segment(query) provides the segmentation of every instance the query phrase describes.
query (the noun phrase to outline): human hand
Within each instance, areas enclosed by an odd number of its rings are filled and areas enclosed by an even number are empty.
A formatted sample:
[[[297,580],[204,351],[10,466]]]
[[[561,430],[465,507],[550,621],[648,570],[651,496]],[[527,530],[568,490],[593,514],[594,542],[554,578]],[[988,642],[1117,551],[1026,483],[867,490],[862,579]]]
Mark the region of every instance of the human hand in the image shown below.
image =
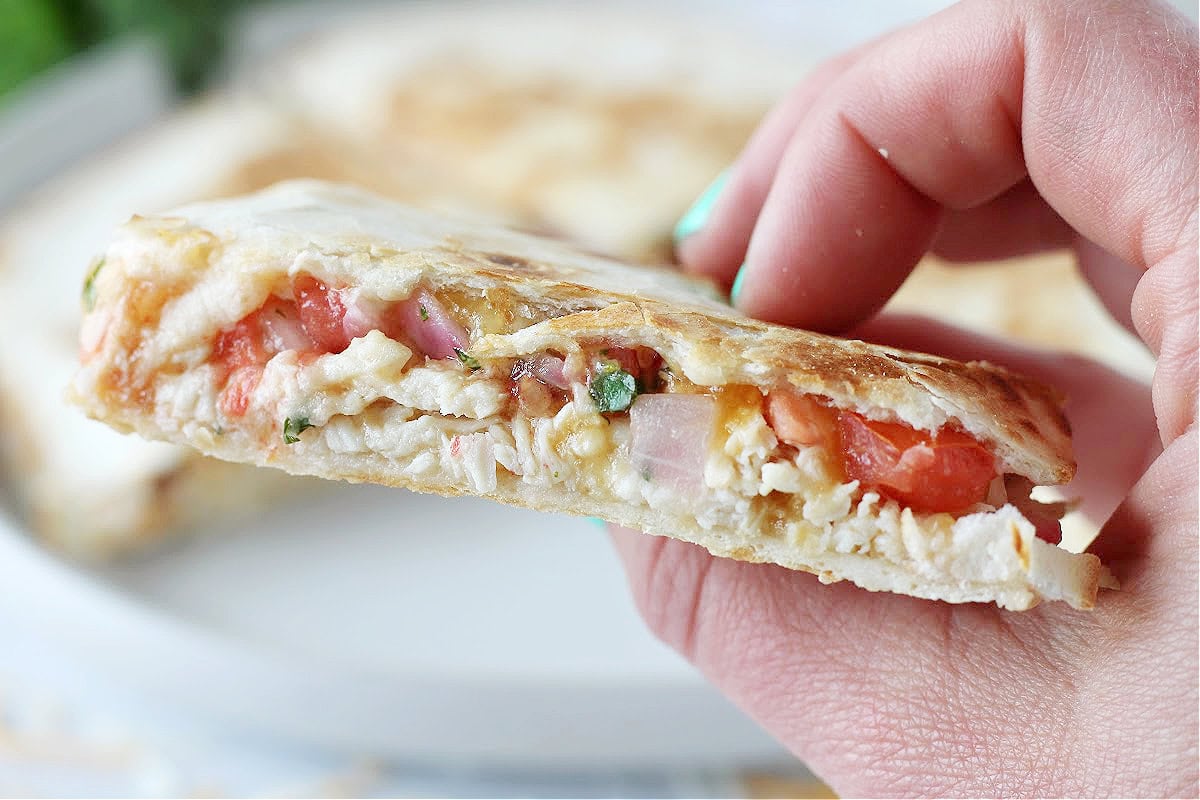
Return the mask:
[[[812,575],[721,559],[682,542],[614,531],[637,604],[653,630],[844,795],[1197,795],[1197,771],[1197,49],[1195,28],[1162,6],[1099,0],[1027,3],[971,0],[836,59],[804,81],[765,121],[733,168],[705,226],[678,245],[684,267],[729,285],[744,261],[734,303],[749,315],[812,329],[838,331],[956,357],[986,358],[1055,384],[1067,394],[1080,469],[1071,491],[1086,498],[1085,512],[1105,524],[1094,548],[1122,582],[1122,591],[1102,594],[1092,614],[1052,603],[1024,613],[869,593],[845,584],[824,587]],[[1023,352],[920,319],[870,319],[928,250],[955,260],[997,258],[1063,245],[1075,248],[1083,272],[1117,320],[1138,333],[1158,356],[1152,391],[1081,358]]]

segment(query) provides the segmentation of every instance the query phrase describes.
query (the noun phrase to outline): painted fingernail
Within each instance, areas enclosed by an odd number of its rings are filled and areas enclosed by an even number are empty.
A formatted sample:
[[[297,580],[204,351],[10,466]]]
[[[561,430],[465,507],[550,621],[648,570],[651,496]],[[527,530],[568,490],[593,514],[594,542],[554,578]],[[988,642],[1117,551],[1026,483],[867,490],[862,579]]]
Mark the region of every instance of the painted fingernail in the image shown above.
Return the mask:
[[[606,528],[607,524],[606,521],[598,517],[587,517],[587,521],[591,523],[595,526],[602,529]]]
[[[736,275],[730,291],[730,300],[731,304],[736,304],[738,298],[742,290],[744,281],[748,269],[744,263],[739,269]]]
[[[728,169],[719,174],[678,221],[673,232],[674,241],[678,243],[691,236],[703,228],[707,221],[709,216],[727,181],[728,175]]]

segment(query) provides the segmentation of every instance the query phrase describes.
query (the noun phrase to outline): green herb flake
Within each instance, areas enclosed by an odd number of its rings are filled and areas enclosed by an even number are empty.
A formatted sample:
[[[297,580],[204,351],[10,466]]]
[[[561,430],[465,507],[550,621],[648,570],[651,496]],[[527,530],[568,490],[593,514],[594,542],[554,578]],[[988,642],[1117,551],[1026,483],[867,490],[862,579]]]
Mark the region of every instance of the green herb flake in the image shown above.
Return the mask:
[[[90,312],[94,309],[96,298],[96,289],[95,282],[99,273],[104,266],[106,259],[101,257],[86,277],[83,287],[82,297],[86,311]]]
[[[646,466],[641,469],[639,474],[643,480],[648,482],[652,480],[652,473],[650,467]]]
[[[429,314],[427,309],[424,304],[419,304],[419,315],[421,320],[426,322],[429,318]]]
[[[313,426],[307,417],[301,417],[293,418],[289,417],[284,420],[283,435],[284,442],[291,445],[300,441],[299,436],[302,432]]]
[[[481,365],[478,360],[461,349],[456,347],[454,352],[460,362],[470,370],[474,372],[481,369]]]
[[[590,395],[601,413],[606,413],[624,411],[628,409],[639,392],[638,383],[630,373],[622,369],[606,366],[602,371],[593,377],[588,387]]]

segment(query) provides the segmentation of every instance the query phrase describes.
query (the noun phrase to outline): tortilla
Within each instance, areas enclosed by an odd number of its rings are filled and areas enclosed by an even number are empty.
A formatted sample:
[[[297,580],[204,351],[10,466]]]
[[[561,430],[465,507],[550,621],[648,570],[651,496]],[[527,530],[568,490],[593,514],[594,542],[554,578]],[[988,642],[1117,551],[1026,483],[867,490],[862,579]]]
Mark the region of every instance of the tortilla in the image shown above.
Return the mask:
[[[83,417],[62,398],[78,360],[80,264],[88,262],[100,241],[135,209],[164,209],[180,203],[264,186],[247,184],[241,172],[246,165],[269,162],[281,171],[258,170],[255,177],[268,183],[283,177],[312,174],[349,179],[347,172],[317,172],[312,168],[328,161],[313,143],[295,137],[272,115],[220,95],[203,100],[93,156],[32,194],[0,224],[0,447],[15,503],[37,536],[60,551],[93,559],[147,547],[172,531],[252,512],[271,504],[290,486],[305,484],[285,476],[202,458],[195,451],[120,435]]]
[[[410,209],[348,186],[292,181],[244,198],[191,206],[127,223],[93,269],[84,291],[88,312],[82,330],[83,365],[73,384],[73,398],[90,414],[122,430],[190,446],[220,458],[328,478],[373,482],[448,495],[473,494],[535,509],[584,514],[703,545],[717,555],[779,564],[865,587],[954,602],[985,601],[1023,610],[1046,598],[1091,608],[1104,571],[1095,556],[1072,554],[1038,538],[1027,497],[1005,496],[1017,484],[1062,484],[1074,474],[1067,423],[1051,390],[988,364],[959,362],[764,324],[737,314],[707,285],[668,270],[632,266],[585,254],[563,243]],[[922,458],[953,440],[976,468],[986,459],[981,494],[956,493],[957,507],[943,509],[852,477],[855,460],[845,453],[849,427],[900,431],[923,442],[912,455]],[[781,411],[790,402],[809,405],[815,439],[786,432]]]
[[[162,121],[64,173],[0,222],[0,450],[18,502],[34,531],[60,549],[86,558],[111,556],[150,546],[182,528],[219,527],[220,517],[269,506],[294,484],[280,475],[201,460],[189,450],[114,435],[66,408],[60,396],[76,361],[80,270],[112,227],[135,211],[156,211],[193,200],[245,193],[285,178],[312,177],[352,182],[413,205],[576,238],[591,246],[633,258],[665,258],[670,252],[670,227],[694,195],[732,157],[794,72],[760,70],[769,60],[744,37],[703,24],[650,25],[640,9],[489,6],[439,3],[436,7],[416,6],[322,30],[311,42],[244,69],[234,87],[184,107]],[[590,54],[587,65],[562,54]]]

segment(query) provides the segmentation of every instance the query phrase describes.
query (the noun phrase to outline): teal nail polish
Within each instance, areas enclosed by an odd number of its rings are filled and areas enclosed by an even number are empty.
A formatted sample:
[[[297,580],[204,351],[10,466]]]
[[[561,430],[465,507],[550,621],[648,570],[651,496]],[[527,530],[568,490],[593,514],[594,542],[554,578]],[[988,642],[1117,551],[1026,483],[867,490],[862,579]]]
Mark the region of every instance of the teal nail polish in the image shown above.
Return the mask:
[[[587,521],[591,523],[597,527],[602,529],[606,528],[607,524],[603,519],[596,517],[586,517]]]
[[[679,220],[674,228],[673,235],[675,243],[680,242],[702,229],[707,222],[709,216],[727,181],[729,171],[725,170],[717,176]]]
[[[742,290],[744,281],[747,271],[746,265],[744,264],[739,268],[730,291],[730,300],[731,304],[736,304],[738,297]]]

